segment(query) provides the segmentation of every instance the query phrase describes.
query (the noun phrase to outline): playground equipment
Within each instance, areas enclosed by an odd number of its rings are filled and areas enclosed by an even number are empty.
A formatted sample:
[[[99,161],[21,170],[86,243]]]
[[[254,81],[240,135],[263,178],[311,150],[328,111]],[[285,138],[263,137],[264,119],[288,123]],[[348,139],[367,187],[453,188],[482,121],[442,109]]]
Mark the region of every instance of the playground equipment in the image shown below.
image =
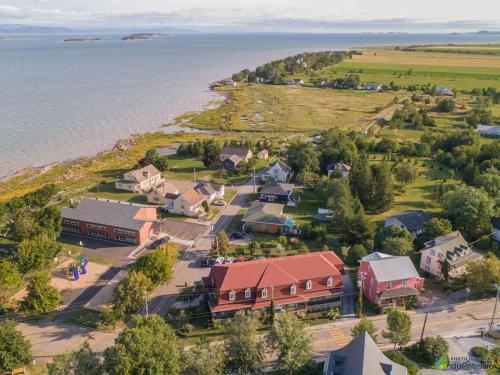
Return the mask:
[[[76,262],[71,263],[69,266],[69,271],[73,276],[74,280],[79,280],[80,276],[80,274],[84,274],[88,273],[86,268],[88,263],[88,260],[83,256],[78,256],[76,260]]]

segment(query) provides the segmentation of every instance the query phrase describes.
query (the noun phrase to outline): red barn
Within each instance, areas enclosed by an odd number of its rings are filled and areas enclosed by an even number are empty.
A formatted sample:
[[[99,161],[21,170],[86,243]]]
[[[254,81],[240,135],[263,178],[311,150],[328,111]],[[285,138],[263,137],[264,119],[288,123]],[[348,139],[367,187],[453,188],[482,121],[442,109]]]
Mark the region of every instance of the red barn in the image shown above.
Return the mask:
[[[363,294],[369,301],[382,307],[391,306],[395,304],[400,304],[412,296],[417,296],[423,287],[424,279],[420,277],[410,258],[406,256],[393,256],[376,252],[363,257],[360,261],[360,266],[358,270],[358,282]]]
[[[233,316],[236,311],[243,309],[268,309],[273,299],[277,310],[298,311],[307,311],[324,309],[332,307],[339,307],[343,290],[342,277],[344,266],[343,262],[332,252],[326,251],[286,257],[282,257],[213,266],[208,277],[203,278],[204,285],[210,309],[214,318],[224,318]]]

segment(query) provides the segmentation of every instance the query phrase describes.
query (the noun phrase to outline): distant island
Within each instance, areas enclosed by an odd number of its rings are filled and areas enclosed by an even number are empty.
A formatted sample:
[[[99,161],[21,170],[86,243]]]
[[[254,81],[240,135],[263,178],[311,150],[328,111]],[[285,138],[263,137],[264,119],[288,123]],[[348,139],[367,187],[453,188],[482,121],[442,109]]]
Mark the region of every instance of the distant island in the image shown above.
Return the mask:
[[[104,39],[100,37],[92,37],[88,38],[71,38],[65,39],[62,41],[71,43],[74,42],[90,42],[101,41]]]
[[[158,33],[134,33],[136,34],[131,34],[127,36],[121,38],[121,40],[125,41],[132,40],[149,40],[155,38],[159,38],[164,36],[164,34]]]

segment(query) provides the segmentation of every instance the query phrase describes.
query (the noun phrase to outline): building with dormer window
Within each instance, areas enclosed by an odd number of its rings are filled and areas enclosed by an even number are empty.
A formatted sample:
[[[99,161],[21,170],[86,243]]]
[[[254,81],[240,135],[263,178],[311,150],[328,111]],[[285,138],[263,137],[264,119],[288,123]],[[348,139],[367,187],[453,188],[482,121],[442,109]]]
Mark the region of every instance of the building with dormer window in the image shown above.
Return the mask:
[[[311,311],[339,307],[343,290],[342,277],[344,270],[344,264],[333,252],[325,251],[286,257],[282,257],[213,266],[208,277],[203,278],[205,291],[213,318],[225,318],[232,317],[238,311],[242,309],[249,309],[256,310],[269,308],[272,299],[278,311]]]

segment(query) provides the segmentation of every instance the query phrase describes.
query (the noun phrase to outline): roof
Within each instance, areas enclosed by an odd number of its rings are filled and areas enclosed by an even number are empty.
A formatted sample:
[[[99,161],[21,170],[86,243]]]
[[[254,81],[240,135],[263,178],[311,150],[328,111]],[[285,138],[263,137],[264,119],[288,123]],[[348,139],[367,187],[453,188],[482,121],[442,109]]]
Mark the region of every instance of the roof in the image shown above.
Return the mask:
[[[215,288],[221,291],[227,291],[248,288],[267,288],[273,286],[288,285],[295,284],[299,281],[304,280],[337,276],[341,277],[341,271],[343,268],[343,262],[331,251],[315,252],[292,256],[263,259],[237,263],[218,265],[214,265],[211,269],[209,278],[214,278],[216,283]]]
[[[500,137],[500,126],[494,126],[482,125],[478,125],[476,130],[477,130],[478,133],[490,135],[499,135]]]
[[[336,162],[338,163],[328,165],[327,168],[329,170],[336,170],[350,172],[351,168],[350,166],[341,162]]]
[[[278,167],[286,173],[290,173],[292,171],[292,167],[290,166],[286,160],[282,159],[274,163],[269,166],[268,169],[270,169],[276,166]]]
[[[227,147],[223,147],[220,153],[224,155],[236,155],[242,159],[246,158],[251,151],[249,148],[228,147]]]
[[[410,258],[406,256],[396,256],[394,257],[384,257],[380,259],[369,261],[369,264],[373,271],[378,282],[394,281],[420,277]]]
[[[163,196],[172,198],[173,195],[177,195],[181,194],[185,191],[196,186],[192,182],[188,181],[174,180],[169,180],[160,186],[154,189],[157,193]]]
[[[220,192],[221,189],[223,185],[210,182],[201,181],[196,185],[195,190],[200,194],[206,196],[210,196],[215,193]]]
[[[283,213],[284,204],[280,204],[259,202],[255,201],[257,202],[253,202],[243,217],[241,221],[244,222],[257,222],[262,223],[284,225],[287,218]]]
[[[80,221],[129,229],[137,230],[141,229],[147,220],[135,218],[141,209],[146,208],[151,208],[153,207],[124,202],[112,201],[108,200],[94,199],[87,198],[82,200],[78,206],[74,208],[69,207],[61,209],[61,214],[63,218],[67,219]]]
[[[190,188],[183,192],[180,196],[181,197],[185,199],[190,205],[194,205],[200,203],[205,200],[205,197],[199,194],[194,188]]]
[[[382,291],[379,298],[382,299],[387,299],[400,297],[404,297],[421,294],[420,293],[417,289],[404,286],[401,286],[401,287],[393,289],[386,289]]]
[[[359,336],[353,339],[350,343],[343,347],[328,354],[326,359],[324,373],[326,375],[407,375],[407,370],[404,366],[397,364],[386,357],[378,347],[367,332],[362,332]]]
[[[263,186],[259,192],[261,193],[268,194],[285,195],[289,195],[293,192],[294,184],[268,182]]]
[[[482,257],[482,255],[472,250],[468,243],[458,230],[445,235],[437,237],[430,241],[426,242],[423,250],[434,248],[438,253],[442,254],[450,265],[455,268],[460,267],[469,261]]]
[[[491,223],[494,229],[499,230],[500,230],[500,217],[492,217],[491,219]]]
[[[239,155],[234,154],[230,156],[227,160],[229,160],[235,165],[236,165],[243,159],[238,156]]]
[[[360,259],[360,261],[363,261],[368,262],[374,260],[379,260],[385,258],[393,257],[394,256],[378,252],[373,252],[369,254]]]
[[[126,173],[127,174],[131,174],[137,182],[140,182],[152,177],[153,176],[160,174],[160,172],[154,165],[150,164],[142,168],[131,171]]]
[[[406,228],[410,231],[421,228],[423,227],[425,223],[431,220],[431,216],[423,211],[419,210],[407,210],[409,211],[404,211],[396,215],[391,216],[386,219],[397,219],[406,226]]]
[[[267,149],[261,149],[263,150],[259,151],[258,155],[262,155],[267,154],[269,153]]]

